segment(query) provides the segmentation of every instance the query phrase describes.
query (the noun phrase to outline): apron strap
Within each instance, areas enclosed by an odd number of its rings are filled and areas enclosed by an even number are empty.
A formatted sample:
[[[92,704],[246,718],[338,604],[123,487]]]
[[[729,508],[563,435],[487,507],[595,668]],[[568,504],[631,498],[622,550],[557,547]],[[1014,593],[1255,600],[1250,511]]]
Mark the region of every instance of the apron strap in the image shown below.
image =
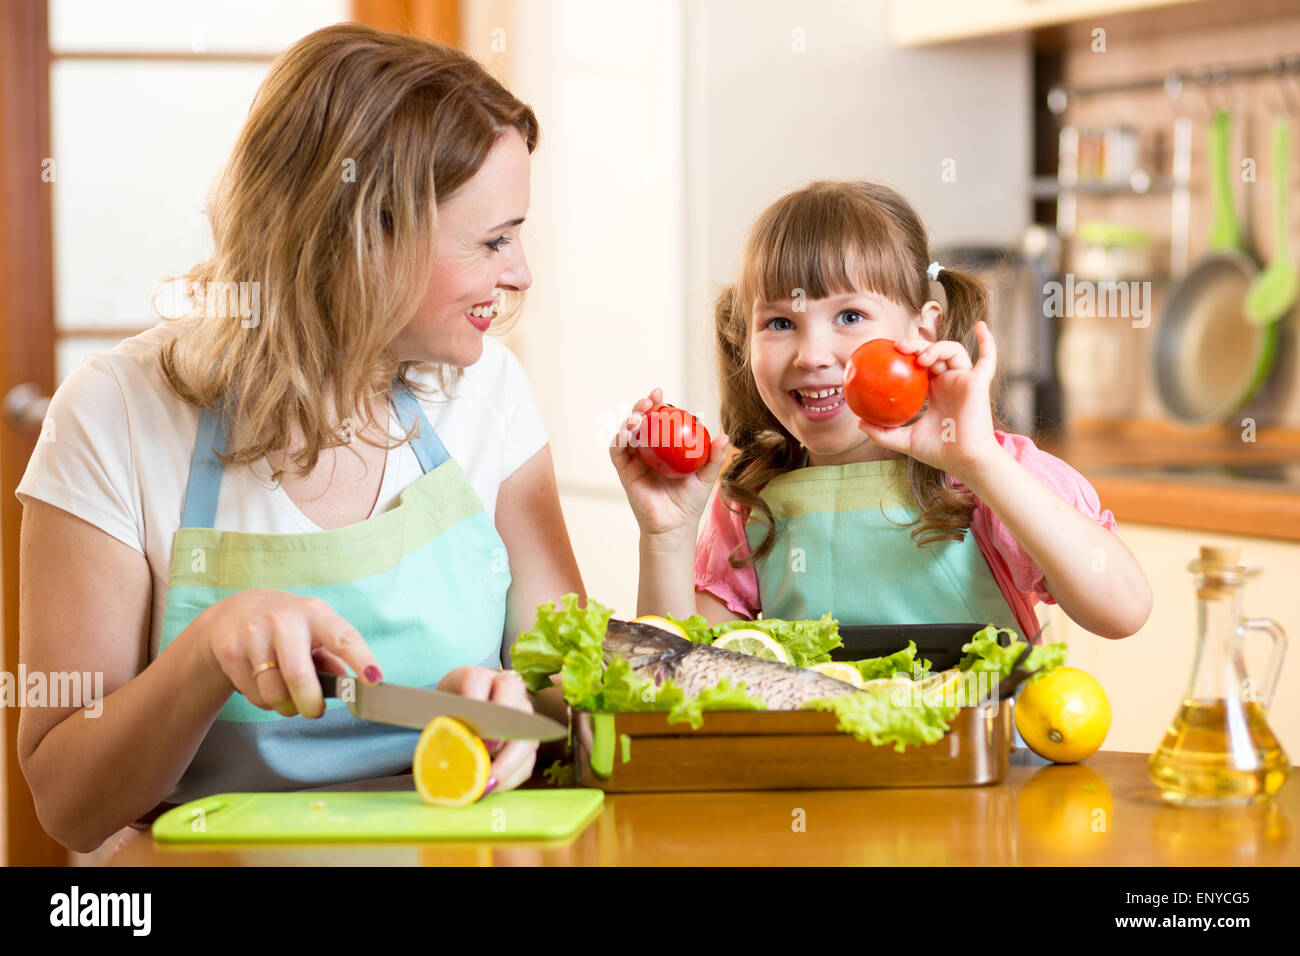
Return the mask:
[[[404,431],[409,432],[416,421],[420,426],[412,440],[413,448],[425,474],[444,463],[451,457],[430,424],[418,400],[406,387],[395,380],[393,387],[393,400]]]
[[[225,451],[225,436],[220,416],[211,409],[202,409],[184,501],[180,528],[213,528],[214,524],[224,464],[215,454]]]
[[[224,464],[216,455],[226,450],[225,434],[220,414],[210,409],[202,409],[183,507],[180,528],[214,528]],[[417,422],[419,427],[412,441],[412,446],[423,472],[427,473],[449,460],[450,456],[428,420],[419,402],[399,380],[394,380],[392,396],[404,432],[409,432]]]

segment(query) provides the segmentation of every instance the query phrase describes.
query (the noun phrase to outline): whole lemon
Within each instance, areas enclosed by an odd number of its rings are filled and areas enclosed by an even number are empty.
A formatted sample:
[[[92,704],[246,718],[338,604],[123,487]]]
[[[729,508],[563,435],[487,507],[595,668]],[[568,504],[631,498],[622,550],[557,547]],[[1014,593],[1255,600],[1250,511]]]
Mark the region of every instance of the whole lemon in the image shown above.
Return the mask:
[[[1097,680],[1085,672],[1072,667],[1059,667],[1026,685],[1016,701],[1014,712],[1015,725],[1027,745],[1034,753],[1056,763],[1067,764],[1083,761],[1103,744],[1111,723],[1111,710],[1105,691]]]

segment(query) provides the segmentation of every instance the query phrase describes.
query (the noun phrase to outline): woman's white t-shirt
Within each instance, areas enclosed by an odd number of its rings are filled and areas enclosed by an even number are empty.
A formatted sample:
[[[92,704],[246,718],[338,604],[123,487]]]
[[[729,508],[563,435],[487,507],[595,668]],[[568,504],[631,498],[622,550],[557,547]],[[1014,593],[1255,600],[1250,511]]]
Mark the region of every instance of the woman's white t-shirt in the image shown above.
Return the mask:
[[[159,348],[179,327],[165,321],[107,351],[89,356],[69,375],[53,396],[40,437],[17,491],[20,500],[39,499],[79,517],[146,555],[153,579],[150,659],[157,655],[169,576],[173,536],[179,526],[200,412],[177,397],[164,383],[158,364]],[[515,356],[500,342],[485,337],[483,355],[446,394],[419,398],[426,416],[447,449],[466,474],[489,516],[494,518],[498,489],[505,479],[546,445],[549,436],[525,375]],[[264,459],[250,466],[226,467],[222,482],[215,523],[217,529],[257,533],[289,534],[321,531],[270,478],[270,466]],[[387,510],[403,490],[423,474],[410,443],[390,450],[373,515]],[[390,409],[389,432],[399,439],[404,432]],[[432,374],[416,375],[417,381],[437,386]]]

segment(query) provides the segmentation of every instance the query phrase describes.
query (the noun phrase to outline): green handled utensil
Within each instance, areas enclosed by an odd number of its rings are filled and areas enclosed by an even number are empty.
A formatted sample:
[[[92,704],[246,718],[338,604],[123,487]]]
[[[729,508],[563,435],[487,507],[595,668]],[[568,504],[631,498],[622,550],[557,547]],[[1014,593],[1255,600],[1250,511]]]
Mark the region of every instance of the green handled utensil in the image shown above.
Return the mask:
[[[1231,189],[1229,148],[1230,140],[1231,114],[1227,109],[1217,109],[1213,115],[1208,132],[1208,153],[1212,207],[1212,216],[1209,243],[1212,250],[1243,250],[1243,240],[1235,212],[1235,205]]]
[[[1280,117],[1274,121],[1272,133],[1272,153],[1274,188],[1274,243],[1272,259],[1265,269],[1256,276],[1249,289],[1245,303],[1245,315],[1247,320],[1257,325],[1266,325],[1276,321],[1289,313],[1300,292],[1300,279],[1293,261],[1289,239],[1289,214],[1290,140],[1288,118]]]

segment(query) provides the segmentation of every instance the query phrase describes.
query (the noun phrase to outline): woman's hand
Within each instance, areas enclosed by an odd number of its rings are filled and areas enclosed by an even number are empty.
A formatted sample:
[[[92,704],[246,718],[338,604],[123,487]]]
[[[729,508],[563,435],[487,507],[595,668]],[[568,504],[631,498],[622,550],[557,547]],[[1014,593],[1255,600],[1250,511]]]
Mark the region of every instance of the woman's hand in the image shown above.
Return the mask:
[[[662,389],[656,388],[645,398],[638,401],[611,443],[610,454],[643,536],[656,536],[678,532],[696,527],[707,503],[710,491],[722,466],[728,441],[727,436],[720,436],[713,441],[708,462],[695,473],[677,478],[664,477],[653,470],[643,461],[633,443],[633,438],[649,409],[662,402]]]
[[[316,671],[346,675],[348,665],[363,682],[373,684],[383,679],[377,661],[360,634],[322,598],[304,597],[280,590],[250,589],[228,596],[205,609],[194,622],[204,643],[204,660],[255,706],[287,716],[321,717],[325,711],[323,694]]]
[[[467,698],[487,701],[531,713],[535,711],[522,678],[512,670],[494,670],[477,666],[462,666],[449,671],[437,685],[437,689],[459,694]],[[539,744],[536,739],[516,739],[508,742],[484,741],[492,757],[489,787],[494,790],[508,790],[517,787],[531,777]],[[495,786],[490,782],[493,777],[496,781]]]
[[[982,356],[974,366],[963,344],[947,340],[933,343],[917,338],[897,342],[899,351],[916,354],[917,363],[928,369],[930,374],[928,407],[920,419],[911,425],[885,428],[862,422],[858,425],[877,445],[904,454],[956,476],[960,480],[974,466],[999,450],[992,422],[990,388],[996,366],[996,345],[986,323],[980,320],[974,328]]]

